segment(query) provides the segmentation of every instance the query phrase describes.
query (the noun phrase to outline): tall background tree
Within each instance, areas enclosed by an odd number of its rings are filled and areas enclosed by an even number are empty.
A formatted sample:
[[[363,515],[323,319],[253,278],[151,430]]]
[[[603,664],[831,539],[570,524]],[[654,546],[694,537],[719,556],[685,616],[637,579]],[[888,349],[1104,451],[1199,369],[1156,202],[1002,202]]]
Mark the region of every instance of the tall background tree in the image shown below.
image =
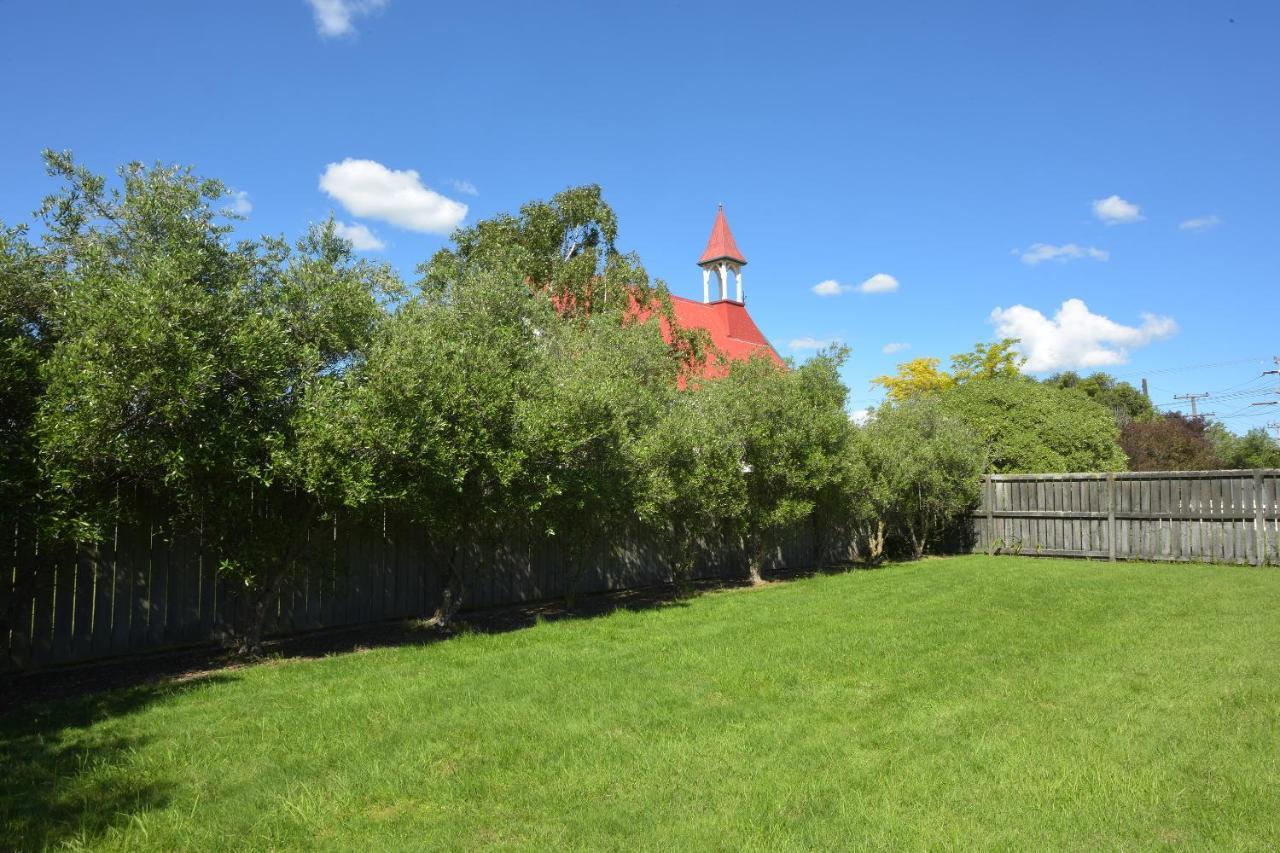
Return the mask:
[[[1079,391],[1059,388],[1021,379],[993,379],[961,384],[937,396],[943,406],[967,425],[984,447],[988,470],[993,473],[1037,473],[1124,470],[1125,458],[1117,442],[1118,431],[1111,412]]]
[[[1146,395],[1129,383],[1121,381],[1104,372],[1095,372],[1084,378],[1072,371],[1055,373],[1043,380],[1045,384],[1058,388],[1078,390],[1111,412],[1119,428],[1134,420],[1146,420],[1156,417],[1156,410]]]
[[[1218,464],[1227,469],[1280,468],[1280,442],[1261,427],[1252,429],[1243,435],[1237,435],[1229,431],[1220,423],[1215,422],[1210,424],[1207,430],[1208,437]]]
[[[1209,423],[1203,418],[1190,418],[1176,411],[1154,420],[1134,421],[1126,424],[1120,435],[1120,443],[1128,458],[1129,470],[1144,471],[1209,470],[1220,468],[1221,464],[1209,435]]]

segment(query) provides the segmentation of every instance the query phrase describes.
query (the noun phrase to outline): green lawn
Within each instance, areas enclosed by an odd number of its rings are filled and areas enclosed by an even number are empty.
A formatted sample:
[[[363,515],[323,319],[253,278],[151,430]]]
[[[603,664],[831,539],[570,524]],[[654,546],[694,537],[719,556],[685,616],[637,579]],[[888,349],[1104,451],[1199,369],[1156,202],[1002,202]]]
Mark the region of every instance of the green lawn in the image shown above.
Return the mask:
[[[418,646],[251,667],[185,686],[146,688],[25,709],[0,720],[0,846],[78,845],[119,849],[561,847],[592,849],[1054,847],[1275,849],[1280,846],[1280,570],[1216,566],[1116,564],[979,556],[937,560],[702,596],[682,605]]]

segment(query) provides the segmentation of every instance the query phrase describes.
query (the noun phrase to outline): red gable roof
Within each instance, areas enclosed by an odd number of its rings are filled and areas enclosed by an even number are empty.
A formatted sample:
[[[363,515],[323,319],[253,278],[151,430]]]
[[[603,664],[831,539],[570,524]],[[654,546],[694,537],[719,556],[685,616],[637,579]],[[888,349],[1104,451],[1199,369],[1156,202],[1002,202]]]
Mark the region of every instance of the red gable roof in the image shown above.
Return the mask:
[[[742,265],[746,265],[746,261],[736,244],[721,206],[718,211],[707,246],[698,262],[702,264],[723,259],[732,260]]]
[[[767,354],[776,364],[783,365],[782,360],[758,328],[742,304],[731,301],[704,303],[673,295],[671,298],[677,322],[683,327],[705,329],[709,334],[715,347],[730,360],[745,360],[759,353]],[[712,359],[708,361],[703,370],[704,378],[711,378],[722,375],[725,371],[717,366]]]

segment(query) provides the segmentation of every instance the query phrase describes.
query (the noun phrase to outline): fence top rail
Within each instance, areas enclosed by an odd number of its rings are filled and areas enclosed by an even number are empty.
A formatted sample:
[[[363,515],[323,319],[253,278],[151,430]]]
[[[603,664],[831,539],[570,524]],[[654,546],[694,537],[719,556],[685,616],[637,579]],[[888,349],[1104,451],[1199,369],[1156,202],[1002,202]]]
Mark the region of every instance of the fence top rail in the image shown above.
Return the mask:
[[[1177,478],[1182,479],[1251,479],[1257,475],[1272,477],[1280,476],[1280,469],[1271,468],[1267,469],[1242,469],[1195,471],[1175,471],[1105,472],[1045,473],[1019,474],[992,474],[986,475],[992,482],[1080,481],[1098,481],[1113,477],[1118,480],[1156,480]]]

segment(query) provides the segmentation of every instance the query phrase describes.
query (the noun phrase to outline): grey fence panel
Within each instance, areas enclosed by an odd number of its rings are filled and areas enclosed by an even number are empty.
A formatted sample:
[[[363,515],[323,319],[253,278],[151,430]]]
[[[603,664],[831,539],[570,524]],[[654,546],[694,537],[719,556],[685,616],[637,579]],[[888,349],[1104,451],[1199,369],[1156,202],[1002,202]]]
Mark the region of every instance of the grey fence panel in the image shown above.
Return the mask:
[[[1169,561],[1221,562],[1246,565],[1280,564],[1280,471],[1274,469],[1225,471],[1090,473],[1023,475],[993,475],[985,477],[980,505],[972,517],[974,549],[991,553]]]
[[[6,533],[0,564],[0,673],[214,642],[249,612],[250,603],[241,583],[218,570],[219,556],[209,551],[201,531],[176,529],[170,524],[143,520],[116,525],[101,542],[48,550],[17,525]],[[267,631],[279,634],[431,615],[443,591],[442,558],[420,526],[384,519],[348,523],[326,522],[309,535],[305,572],[283,590],[267,615]],[[672,579],[662,549],[633,531],[622,531],[613,542],[603,543],[577,575],[557,543],[516,538],[473,555],[465,581],[464,607],[472,608],[560,598],[572,591],[581,594],[650,586]],[[695,568],[696,578],[745,576],[747,563],[741,542],[707,542],[711,557]],[[813,565],[815,541],[806,523],[767,557],[766,568],[775,570]],[[1268,516],[1272,530],[1267,547],[1276,552],[1274,517]],[[1017,519],[995,518],[998,528]],[[1276,493],[1273,477],[1267,487],[1273,500]],[[1010,483],[995,483],[994,488],[1008,490]]]

